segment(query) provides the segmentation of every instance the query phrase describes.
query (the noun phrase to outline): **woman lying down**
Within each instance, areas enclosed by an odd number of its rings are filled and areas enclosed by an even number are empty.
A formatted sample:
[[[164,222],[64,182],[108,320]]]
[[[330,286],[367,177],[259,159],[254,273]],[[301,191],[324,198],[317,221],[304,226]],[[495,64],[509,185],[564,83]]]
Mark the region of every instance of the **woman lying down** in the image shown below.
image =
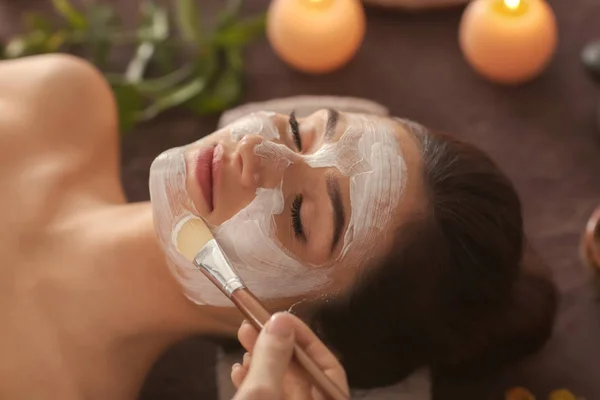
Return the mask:
[[[190,145],[166,151],[154,161],[150,174],[151,202],[127,204],[119,182],[115,107],[109,88],[99,74],[86,63],[64,56],[45,56],[0,63],[0,120],[0,186],[2,190],[2,276],[0,311],[5,329],[0,337],[0,398],[54,393],[61,398],[134,398],[148,370],[161,352],[181,338],[194,334],[234,337],[242,318],[227,298],[173,249],[173,228],[190,215],[204,218],[247,286],[274,311],[291,309],[308,323],[344,365],[351,387],[372,388],[399,382],[421,367],[463,378],[487,372],[539,350],[551,333],[556,304],[555,286],[526,259],[521,206],[513,185],[481,150],[410,121],[324,109],[304,118],[265,112],[252,113]]]

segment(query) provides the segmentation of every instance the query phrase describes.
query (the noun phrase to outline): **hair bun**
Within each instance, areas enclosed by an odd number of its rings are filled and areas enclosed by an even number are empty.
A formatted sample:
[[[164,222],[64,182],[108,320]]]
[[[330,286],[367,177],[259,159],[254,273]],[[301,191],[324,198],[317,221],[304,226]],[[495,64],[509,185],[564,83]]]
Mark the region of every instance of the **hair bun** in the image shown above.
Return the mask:
[[[471,328],[468,336],[461,338],[461,344],[453,344],[447,358],[441,360],[435,367],[443,373],[455,376],[466,376],[470,377],[487,373],[504,365],[518,360],[541,349],[552,333],[558,302],[557,292],[553,283],[548,277],[525,270],[517,279],[513,288],[513,294],[504,305],[488,315],[484,320],[476,322]]]

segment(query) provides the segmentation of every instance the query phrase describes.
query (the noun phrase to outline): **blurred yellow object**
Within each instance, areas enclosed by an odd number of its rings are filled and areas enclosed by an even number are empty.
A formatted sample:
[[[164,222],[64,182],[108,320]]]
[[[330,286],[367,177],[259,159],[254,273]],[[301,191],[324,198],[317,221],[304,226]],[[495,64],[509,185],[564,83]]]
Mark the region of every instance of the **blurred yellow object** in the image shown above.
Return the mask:
[[[530,392],[526,389],[521,387],[517,387],[508,390],[505,395],[505,400],[536,400],[535,396]]]
[[[544,0],[475,0],[469,3],[462,16],[459,32],[459,44],[466,60],[477,72],[493,82],[504,84],[521,84],[538,76],[546,67],[554,55],[558,38],[556,20],[552,7]]]
[[[286,63],[303,72],[316,74],[332,72],[344,66],[352,58],[361,46],[366,31],[366,19],[362,3],[358,0],[272,0],[267,13],[267,24],[266,29],[267,37],[275,53]]]
[[[569,391],[565,389],[559,389],[561,390],[556,390],[551,392],[549,396],[549,400],[576,400],[576,397]]]

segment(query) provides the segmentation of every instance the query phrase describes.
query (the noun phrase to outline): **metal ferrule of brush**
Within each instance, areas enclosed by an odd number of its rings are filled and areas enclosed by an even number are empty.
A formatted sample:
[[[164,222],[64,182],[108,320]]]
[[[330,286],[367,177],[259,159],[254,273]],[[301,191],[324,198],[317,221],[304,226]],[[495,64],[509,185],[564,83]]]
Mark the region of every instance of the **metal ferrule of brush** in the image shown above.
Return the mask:
[[[205,274],[217,287],[221,289],[226,296],[230,297],[234,291],[246,287],[234,270],[215,239],[211,239],[194,258],[194,263],[199,270]]]

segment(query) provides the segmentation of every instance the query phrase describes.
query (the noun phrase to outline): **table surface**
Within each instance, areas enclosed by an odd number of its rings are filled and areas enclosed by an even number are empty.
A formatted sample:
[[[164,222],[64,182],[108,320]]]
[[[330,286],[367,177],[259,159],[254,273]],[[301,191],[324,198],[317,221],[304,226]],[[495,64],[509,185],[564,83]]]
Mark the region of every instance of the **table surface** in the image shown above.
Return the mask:
[[[495,86],[480,78],[465,63],[457,45],[457,30],[462,8],[416,14],[369,9],[367,34],[363,46],[353,61],[343,69],[327,76],[307,76],[292,70],[276,58],[265,39],[253,44],[246,53],[246,84],[244,101],[259,101],[302,94],[343,95],[367,98],[388,106],[392,114],[412,119],[471,141],[488,151],[514,181],[523,201],[527,233],[531,242],[551,267],[561,292],[561,305],[554,336],[540,354],[495,376],[466,384],[435,379],[434,399],[499,399],[508,387],[525,386],[543,400],[551,390],[564,387],[589,400],[600,398],[600,379],[596,378],[600,365],[600,309],[590,276],[579,259],[578,245],[586,220],[600,201],[600,132],[597,125],[596,108],[600,99],[600,85],[591,80],[580,63],[580,51],[587,41],[600,38],[600,2],[596,0],[549,0],[557,15],[560,40],[556,56],[543,75],[528,84],[511,88]],[[199,118],[183,111],[172,111],[147,124],[139,126],[122,140],[122,179],[130,201],[143,201],[149,198],[147,182],[150,163],[162,150],[190,142],[214,130],[219,116]],[[165,354],[149,377],[141,399],[215,399],[214,347],[200,339],[190,339]],[[20,28],[15,15],[30,9],[49,9],[45,0],[0,1],[0,34],[4,37]],[[137,0],[111,0],[128,19],[134,18]],[[200,7],[208,17],[222,4],[222,0],[202,0]],[[246,11],[264,10],[269,3],[265,0],[247,0],[245,6]]]

